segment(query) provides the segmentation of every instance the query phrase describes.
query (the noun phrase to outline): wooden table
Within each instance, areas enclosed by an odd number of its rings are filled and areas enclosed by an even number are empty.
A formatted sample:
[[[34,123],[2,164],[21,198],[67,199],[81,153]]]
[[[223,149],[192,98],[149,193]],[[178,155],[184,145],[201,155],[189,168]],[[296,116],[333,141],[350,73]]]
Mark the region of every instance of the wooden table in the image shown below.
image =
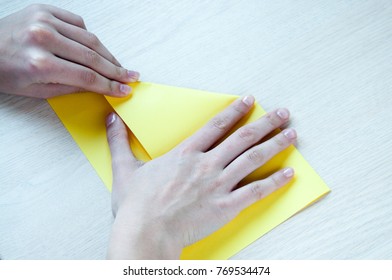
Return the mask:
[[[230,0],[208,1],[118,1],[92,0],[88,1],[45,1],[81,15],[85,20],[88,29],[96,34],[126,68],[141,71],[141,80],[145,81],[232,94],[253,94],[267,111],[279,107],[288,107],[292,114],[291,126],[297,129],[299,135],[298,149],[331,188],[332,194],[298,214],[235,255],[234,259],[392,259],[392,9],[392,0],[328,1],[315,0],[241,1]],[[87,160],[56,116],[46,101],[0,94],[0,256],[4,259],[103,259],[105,255],[112,218],[110,206],[110,195]],[[33,1],[10,1],[0,0],[0,17],[17,11]]]

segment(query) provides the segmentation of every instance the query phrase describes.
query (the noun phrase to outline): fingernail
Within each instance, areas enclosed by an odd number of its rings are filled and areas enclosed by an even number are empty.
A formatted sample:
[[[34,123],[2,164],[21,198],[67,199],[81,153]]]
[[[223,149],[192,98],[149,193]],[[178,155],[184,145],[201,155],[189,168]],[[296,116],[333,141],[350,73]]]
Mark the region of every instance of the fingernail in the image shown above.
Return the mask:
[[[242,101],[245,105],[249,107],[253,105],[255,100],[253,96],[249,95],[250,96],[245,96],[242,100]]]
[[[276,112],[279,117],[283,120],[285,120],[289,118],[289,111],[287,109],[283,108],[279,109],[278,108],[277,112]]]
[[[125,84],[121,84],[120,86],[120,90],[123,94],[128,95],[131,91],[132,90],[131,87]]]
[[[116,114],[112,112],[112,113],[109,114],[106,119],[106,125],[109,126],[115,122],[116,118]]]
[[[297,136],[296,131],[293,129],[290,128],[283,131],[284,136],[291,140],[295,139]]]
[[[138,81],[140,77],[140,73],[139,73],[135,71],[127,70],[127,74],[129,79],[129,82],[134,82]]]
[[[289,178],[293,177],[294,173],[294,170],[291,168],[287,168],[283,171],[283,175],[287,178]]]

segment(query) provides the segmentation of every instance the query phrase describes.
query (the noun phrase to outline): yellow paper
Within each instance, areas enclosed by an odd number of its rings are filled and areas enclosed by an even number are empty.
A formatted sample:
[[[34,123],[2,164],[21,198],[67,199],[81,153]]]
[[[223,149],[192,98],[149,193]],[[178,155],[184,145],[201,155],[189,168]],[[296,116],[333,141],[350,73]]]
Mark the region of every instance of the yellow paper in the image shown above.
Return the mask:
[[[137,157],[143,160],[153,159],[167,152],[183,140],[191,135],[215,115],[229,105],[237,97],[235,96],[154,84],[144,82],[132,84],[133,92],[131,96],[126,98],[113,98],[91,93],[69,95],[53,98],[48,100],[50,104],[87,157],[107,187],[110,191],[112,179],[110,153],[106,139],[105,120],[106,115],[114,109],[124,121],[132,133],[130,137],[132,149]],[[295,168],[296,176],[290,184],[241,212],[234,220],[206,238],[184,249],[181,258],[186,259],[227,259],[302,209],[330,191],[326,185],[295,148],[292,146],[276,156],[268,163],[245,178],[244,183],[254,180],[263,178],[284,167],[291,166]],[[248,115],[237,126],[254,121],[265,113],[260,106],[256,105]]]

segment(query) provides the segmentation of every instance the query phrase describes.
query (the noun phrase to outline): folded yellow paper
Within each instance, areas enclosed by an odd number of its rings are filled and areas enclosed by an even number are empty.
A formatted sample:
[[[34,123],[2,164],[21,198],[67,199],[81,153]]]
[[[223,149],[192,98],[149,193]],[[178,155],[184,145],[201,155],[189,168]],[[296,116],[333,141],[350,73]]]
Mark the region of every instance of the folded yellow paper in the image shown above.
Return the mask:
[[[204,125],[207,121],[230,104],[237,97],[235,96],[141,82],[132,84],[133,90],[132,95],[126,98],[111,98],[92,93],[76,94],[57,97],[48,100],[50,104],[97,172],[110,191],[112,178],[110,153],[106,139],[105,122],[106,115],[114,109],[124,121],[130,130],[130,140],[132,149],[137,157],[145,161],[155,158],[167,152]],[[322,180],[292,145],[276,156],[266,165],[249,175],[243,182],[263,178],[287,165],[295,168],[296,174],[293,182],[243,211],[232,221],[219,230],[202,240],[184,249],[181,258],[186,259],[227,259],[305,207],[330,191]],[[259,105],[255,105],[247,117],[242,120],[237,127],[255,120],[265,113]]]

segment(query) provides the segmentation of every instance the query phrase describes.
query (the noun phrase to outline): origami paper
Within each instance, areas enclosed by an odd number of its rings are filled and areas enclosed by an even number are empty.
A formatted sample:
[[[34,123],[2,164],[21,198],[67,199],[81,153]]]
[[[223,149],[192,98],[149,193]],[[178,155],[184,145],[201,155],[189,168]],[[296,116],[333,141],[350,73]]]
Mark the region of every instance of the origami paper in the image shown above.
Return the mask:
[[[168,86],[142,82],[131,84],[133,92],[129,97],[123,98],[106,97],[93,93],[74,94],[56,97],[48,100],[50,104],[99,175],[106,186],[110,191],[112,178],[110,152],[106,139],[105,118],[109,112],[115,110],[129,128],[131,147],[136,156],[144,161],[153,159],[167,152],[204,125],[210,119],[229,105],[238,96]],[[296,174],[291,183],[244,210],[232,221],[206,238],[184,249],[181,258],[186,259],[226,259],[232,256],[275,227],[299,211],[329,192],[329,188],[306,161],[294,146],[291,146],[277,155],[265,165],[245,178],[244,183],[263,178],[284,167],[290,166],[295,169]],[[233,129],[258,119],[265,113],[261,107],[256,104],[249,114]]]

